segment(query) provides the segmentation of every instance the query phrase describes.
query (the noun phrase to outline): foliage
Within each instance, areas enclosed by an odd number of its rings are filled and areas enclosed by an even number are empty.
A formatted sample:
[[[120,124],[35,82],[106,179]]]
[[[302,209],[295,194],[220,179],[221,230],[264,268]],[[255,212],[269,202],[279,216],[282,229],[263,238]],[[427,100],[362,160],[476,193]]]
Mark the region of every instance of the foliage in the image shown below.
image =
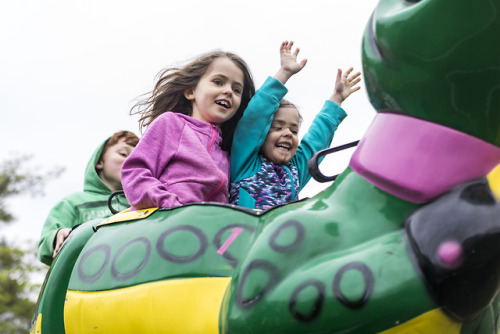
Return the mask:
[[[14,218],[7,208],[6,203],[7,199],[17,195],[25,194],[29,194],[33,196],[39,195],[43,195],[43,189],[47,181],[57,176],[62,172],[62,168],[57,168],[50,172],[43,175],[34,173],[25,167],[27,163],[31,158],[30,156],[15,156],[0,163],[0,224],[12,222]]]
[[[38,262],[35,256],[36,248],[34,244],[22,248],[9,242],[3,237],[0,241],[0,333],[7,334],[27,333],[31,326],[31,321],[36,304],[32,299],[38,294],[39,284],[31,283],[35,275],[41,276],[45,270]],[[45,174],[35,173],[25,165],[31,158],[27,156],[16,156],[0,163],[0,224],[14,222],[16,218],[9,212],[6,202],[9,198],[28,194],[34,196],[43,194],[43,189],[47,181],[55,177],[62,172],[61,168],[55,169],[51,172]]]
[[[39,289],[39,285],[31,283],[32,274],[41,273],[42,267],[34,258],[34,250],[30,250],[26,251],[19,248],[10,246],[6,240],[0,240],[0,333],[26,333],[30,328],[35,304],[30,297]],[[28,260],[31,254],[32,259]]]

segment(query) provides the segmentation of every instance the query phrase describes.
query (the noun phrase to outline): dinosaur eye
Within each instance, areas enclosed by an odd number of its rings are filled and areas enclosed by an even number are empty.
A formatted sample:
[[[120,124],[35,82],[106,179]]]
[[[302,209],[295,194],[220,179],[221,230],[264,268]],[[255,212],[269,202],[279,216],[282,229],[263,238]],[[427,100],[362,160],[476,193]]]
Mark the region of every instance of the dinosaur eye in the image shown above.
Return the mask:
[[[417,3],[421,1],[422,0],[404,0],[405,2],[412,3]]]

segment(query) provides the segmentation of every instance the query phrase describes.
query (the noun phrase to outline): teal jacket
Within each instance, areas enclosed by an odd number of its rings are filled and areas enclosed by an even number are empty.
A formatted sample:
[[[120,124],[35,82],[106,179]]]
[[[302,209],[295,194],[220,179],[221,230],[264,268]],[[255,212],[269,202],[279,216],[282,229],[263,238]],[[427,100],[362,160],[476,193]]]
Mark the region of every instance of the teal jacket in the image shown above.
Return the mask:
[[[287,165],[275,165],[267,161],[260,153],[260,149],[264,142],[271,125],[274,115],[287,91],[286,87],[278,80],[269,77],[252,98],[236,128],[234,136],[231,154],[231,180],[230,203],[249,208],[267,209],[275,205],[283,204],[298,198],[298,193],[307,183],[311,177],[307,168],[308,161],[313,154],[321,150],[329,147],[338,126],[347,115],[343,109],[332,101],[327,100],[301,141],[295,155]]]
[[[63,228],[72,228],[78,225],[96,218],[105,218],[111,216],[112,214],[108,207],[108,199],[112,192],[101,180],[95,168],[101,153],[107,140],[98,147],[91,157],[88,163],[85,171],[83,192],[74,193],[64,198],[55,205],[50,212],[43,226],[40,240],[38,246],[38,259],[45,264],[51,265],[55,239],[57,232]],[[118,210],[123,210],[130,206],[123,196],[118,200],[114,201],[113,207]]]

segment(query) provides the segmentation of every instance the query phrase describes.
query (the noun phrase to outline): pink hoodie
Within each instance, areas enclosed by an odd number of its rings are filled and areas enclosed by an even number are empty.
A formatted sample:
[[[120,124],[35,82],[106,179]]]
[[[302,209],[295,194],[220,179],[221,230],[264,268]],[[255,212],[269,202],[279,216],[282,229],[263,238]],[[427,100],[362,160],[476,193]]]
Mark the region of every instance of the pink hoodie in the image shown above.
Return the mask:
[[[222,140],[219,127],[183,114],[167,112],[157,117],[149,126],[134,150],[124,163],[121,172],[123,189],[128,200],[132,206],[132,210],[155,207],[162,208],[174,207],[194,202],[211,201],[228,203],[228,195],[229,158],[227,152],[221,150],[220,144]]]

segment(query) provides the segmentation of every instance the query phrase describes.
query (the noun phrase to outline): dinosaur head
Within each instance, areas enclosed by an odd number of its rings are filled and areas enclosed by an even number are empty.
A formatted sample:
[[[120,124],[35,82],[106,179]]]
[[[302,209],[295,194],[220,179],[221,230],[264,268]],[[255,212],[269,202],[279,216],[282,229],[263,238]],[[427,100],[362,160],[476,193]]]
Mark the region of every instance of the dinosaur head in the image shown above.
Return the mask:
[[[500,147],[500,2],[496,0],[380,0],[367,26],[363,40],[363,65],[368,93],[372,104],[378,112],[386,111],[403,114],[446,126],[474,136]]]

